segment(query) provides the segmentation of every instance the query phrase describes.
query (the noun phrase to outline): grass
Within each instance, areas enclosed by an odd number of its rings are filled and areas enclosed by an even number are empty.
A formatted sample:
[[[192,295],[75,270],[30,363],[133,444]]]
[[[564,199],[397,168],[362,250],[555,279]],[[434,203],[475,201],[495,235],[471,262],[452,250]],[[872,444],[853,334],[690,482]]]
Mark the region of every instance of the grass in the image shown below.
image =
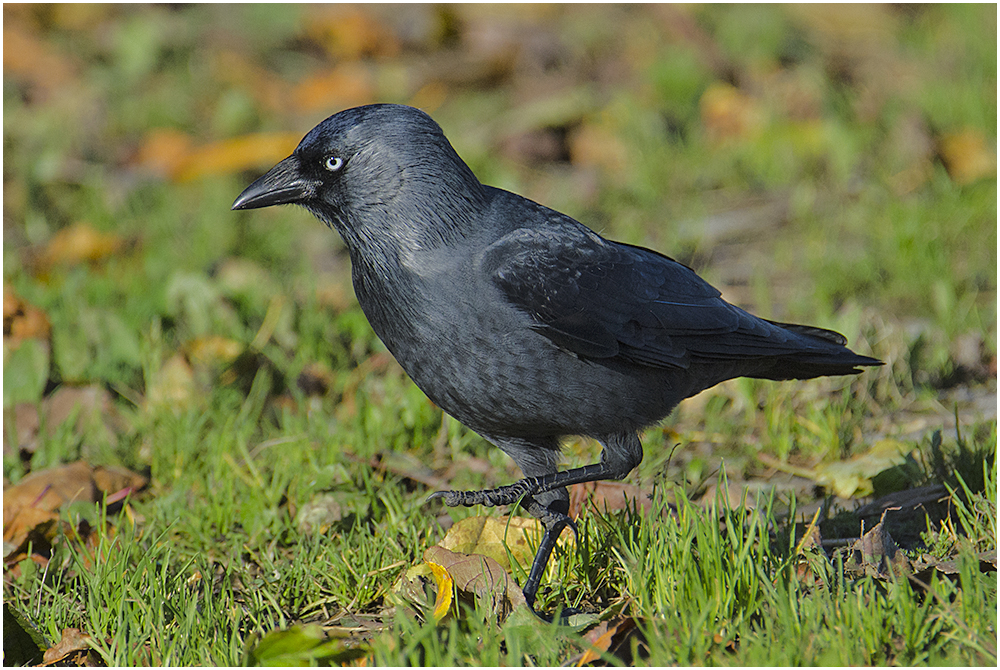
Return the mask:
[[[70,627],[90,635],[91,659],[111,665],[232,665],[273,661],[421,665],[561,664],[579,659],[606,630],[600,660],[612,663],[781,665],[996,664],[996,135],[995,6],[854,9],[831,22],[820,9],[769,7],[507,9],[417,8],[418,18],[376,9],[338,15],[307,7],[5,6],[4,116],[4,485],[75,460],[142,471],[150,484],[125,502],[77,501],[58,510],[63,523],[20,555],[5,551],[4,607],[25,615],[50,646]],[[735,302],[766,317],[836,328],[859,350],[888,363],[857,377],[782,384],[738,379],[684,402],[662,426],[644,433],[645,462],[628,480],[653,498],[648,507],[611,510],[583,506],[576,545],[556,550],[538,598],[542,610],[578,609],[566,622],[548,625],[519,609],[503,622],[468,596],[442,620],[399,594],[400,581],[455,520],[503,511],[445,510],[423,502],[432,489],[496,487],[520,476],[510,460],[432,405],[387,354],[352,298],[348,260],[334,234],[294,208],[231,214],[234,195],[273,160],[225,154],[226,139],[275,132],[302,134],[329,113],[371,98],[427,107],[481,179],[571,214],[614,239],[652,246],[690,264]],[[912,517],[920,540],[901,543],[916,580],[856,567],[834,541],[858,537],[862,522],[828,477],[837,465],[860,462],[862,487],[872,485],[874,447],[896,444],[906,456],[897,488],[944,483],[949,504]],[[49,327],[17,340],[20,316],[7,315],[8,292],[44,315]],[[56,400],[65,389],[93,391],[101,401],[60,415]],[[176,156],[235,160],[182,179]],[[566,466],[596,461],[597,445],[576,439],[566,446]],[[482,33],[518,47],[521,59],[491,61]],[[826,551],[798,547],[816,509]],[[774,460],[813,474],[796,478],[770,468]],[[555,50],[540,54],[532,34]]]

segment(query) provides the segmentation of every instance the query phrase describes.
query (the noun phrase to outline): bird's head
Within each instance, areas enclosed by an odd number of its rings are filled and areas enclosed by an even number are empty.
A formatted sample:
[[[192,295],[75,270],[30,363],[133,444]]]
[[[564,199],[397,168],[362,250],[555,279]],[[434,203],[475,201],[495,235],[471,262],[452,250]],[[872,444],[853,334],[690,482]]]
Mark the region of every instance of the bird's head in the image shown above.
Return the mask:
[[[387,237],[409,244],[431,245],[460,236],[485,197],[485,189],[455,152],[437,124],[425,112],[403,105],[379,104],[349,109],[327,118],[306,135],[292,154],[246,188],[235,201],[231,209],[250,209],[282,204],[299,204],[339,232],[352,250],[373,244],[385,245]]]

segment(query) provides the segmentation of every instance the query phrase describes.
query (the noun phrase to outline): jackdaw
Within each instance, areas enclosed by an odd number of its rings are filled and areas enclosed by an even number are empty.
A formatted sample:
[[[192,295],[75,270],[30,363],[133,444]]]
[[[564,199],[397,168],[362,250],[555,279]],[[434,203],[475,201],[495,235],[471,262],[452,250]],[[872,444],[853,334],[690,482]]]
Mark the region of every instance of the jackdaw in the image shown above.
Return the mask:
[[[331,116],[311,130],[290,155],[245,189],[231,207],[237,210],[298,203],[342,236],[351,259],[353,284],[359,303],[376,333],[419,388],[443,410],[510,455],[526,477],[510,486],[484,491],[450,491],[433,494],[450,506],[522,504],[546,529],[522,591],[532,606],[542,573],[561,530],[570,524],[567,485],[624,477],[640,463],[643,454],[637,431],[663,419],[680,401],[725,380],[741,376],[777,380],[852,374],[881,361],[849,351],[841,334],[819,328],[764,320],[732,305],[688,267],[656,251],[604,239],[574,219],[510,192],[481,184],[428,114],[405,105],[377,104],[349,109]],[[603,446],[601,462],[565,471],[556,470],[561,438],[570,435],[591,436]]]

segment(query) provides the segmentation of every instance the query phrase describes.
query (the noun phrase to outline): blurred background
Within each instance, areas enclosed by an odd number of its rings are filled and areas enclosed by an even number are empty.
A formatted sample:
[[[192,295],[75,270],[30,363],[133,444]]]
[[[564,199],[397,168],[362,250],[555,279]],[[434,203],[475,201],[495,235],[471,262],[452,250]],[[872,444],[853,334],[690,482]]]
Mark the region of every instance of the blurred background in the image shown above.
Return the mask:
[[[263,369],[271,375],[277,408],[350,408],[358,377],[392,367],[353,301],[348,262],[339,239],[302,210],[287,208],[236,214],[228,209],[244,185],[291,151],[313,125],[343,108],[374,102],[408,103],[430,112],[480,179],[568,213],[610,238],[655,248],[690,265],[738,304],[768,318],[813,323],[845,331],[856,349],[888,360],[868,396],[884,413],[880,433],[916,436],[961,417],[996,419],[996,5],[569,6],[531,5],[6,5],[4,10],[4,471],[8,478],[63,458],[38,427],[58,425],[80,403],[103,415],[103,439],[77,439],[74,453],[147,465],[152,460],[140,426],[127,413],[198,406],[219,385],[247,393]],[[793,440],[778,451],[782,459],[802,447]],[[710,397],[691,406],[691,427]]]

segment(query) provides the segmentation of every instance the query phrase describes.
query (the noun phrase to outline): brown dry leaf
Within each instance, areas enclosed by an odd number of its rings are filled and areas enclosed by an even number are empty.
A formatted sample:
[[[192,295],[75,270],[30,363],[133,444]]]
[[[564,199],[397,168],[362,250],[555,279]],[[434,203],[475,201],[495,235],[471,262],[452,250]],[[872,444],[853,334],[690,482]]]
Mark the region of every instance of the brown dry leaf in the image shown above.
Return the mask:
[[[51,327],[45,312],[18,297],[11,286],[5,282],[3,300],[3,330],[5,346],[15,350],[24,340],[34,338],[42,340],[48,340]]]
[[[79,501],[99,502],[103,494],[112,494],[127,488],[135,490],[144,487],[148,481],[145,477],[123,468],[98,466],[94,468],[82,460],[65,465],[36,471],[26,476],[18,483],[5,489],[3,506],[5,520],[11,518],[24,507],[52,512],[69,503]]]
[[[292,94],[295,108],[301,112],[305,113],[357,106],[373,102],[376,97],[376,89],[371,72],[363,65],[356,63],[341,63],[331,70],[310,76],[296,86]]]
[[[848,554],[844,564],[846,569],[857,574],[878,577],[887,577],[890,573],[905,574],[912,572],[908,560],[890,535],[884,524],[880,521],[847,549]]]
[[[182,354],[177,353],[165,362],[152,381],[148,383],[146,393],[146,404],[148,408],[163,407],[180,408],[189,405],[194,398],[196,390],[193,370]]]
[[[492,517],[478,516],[464,519],[453,525],[438,545],[445,549],[466,554],[477,554],[486,556],[497,562],[504,569],[509,571],[511,567],[507,551],[521,565],[530,565],[534,555],[534,550],[541,538],[544,530],[540,522],[535,519],[522,517]],[[560,536],[560,544],[571,543],[575,540],[572,529],[566,528]]]
[[[99,231],[87,222],[78,222],[61,230],[51,238],[39,257],[39,266],[43,271],[58,265],[73,265],[85,262],[96,263],[116,253],[122,248],[124,241],[120,236]]]
[[[34,545],[36,551],[44,545],[50,544],[56,535],[59,521],[56,513],[42,509],[26,506],[17,510],[9,516],[5,508],[4,517],[4,559],[7,564],[15,563],[23,559],[29,542]]]
[[[65,504],[75,501],[91,501],[96,499],[96,489],[91,476],[92,468],[82,460],[73,463],[30,473],[15,485],[4,490],[4,519],[12,518],[21,508],[30,507],[50,512],[55,511]]]
[[[645,639],[632,617],[619,617],[603,622],[591,630],[584,636],[584,640],[592,646],[585,652],[576,663],[577,668],[587,664],[593,664],[600,661],[602,653],[609,653],[617,657],[626,665],[631,665],[633,661],[631,639],[637,638],[640,645],[645,645]]]
[[[148,483],[148,478],[125,468],[114,466],[95,466],[92,475],[93,481],[99,492],[109,496],[118,495],[124,492],[131,493],[144,488]]]
[[[53,25],[67,31],[89,31],[94,29],[111,16],[117,10],[112,4],[90,3],[58,3],[50,6],[50,19]]]
[[[317,43],[336,60],[355,60],[364,56],[393,57],[400,51],[400,42],[396,35],[375,16],[368,7],[353,5],[324,6],[311,6],[310,15],[306,22],[306,35]]]
[[[28,86],[46,96],[56,93],[64,87],[72,84],[76,78],[75,68],[70,60],[53,49],[51,44],[19,22],[14,22],[3,25],[3,71],[5,82],[8,78],[24,81]],[[4,15],[8,14],[5,6]]]
[[[982,133],[972,128],[962,131],[946,134],[939,139],[939,152],[951,178],[959,185],[965,185],[996,174],[996,155],[991,149]]]
[[[487,602],[501,620],[506,618],[514,608],[527,605],[523,593],[518,585],[496,561],[486,556],[453,552],[439,546],[427,548],[424,554],[424,560],[430,563],[436,564],[446,569],[459,591],[472,594],[481,602]]]
[[[65,628],[62,632],[62,637],[59,642],[44,652],[42,666],[52,665],[63,660],[72,653],[82,651],[90,651],[90,636],[83,633],[78,629],[74,628]]]

